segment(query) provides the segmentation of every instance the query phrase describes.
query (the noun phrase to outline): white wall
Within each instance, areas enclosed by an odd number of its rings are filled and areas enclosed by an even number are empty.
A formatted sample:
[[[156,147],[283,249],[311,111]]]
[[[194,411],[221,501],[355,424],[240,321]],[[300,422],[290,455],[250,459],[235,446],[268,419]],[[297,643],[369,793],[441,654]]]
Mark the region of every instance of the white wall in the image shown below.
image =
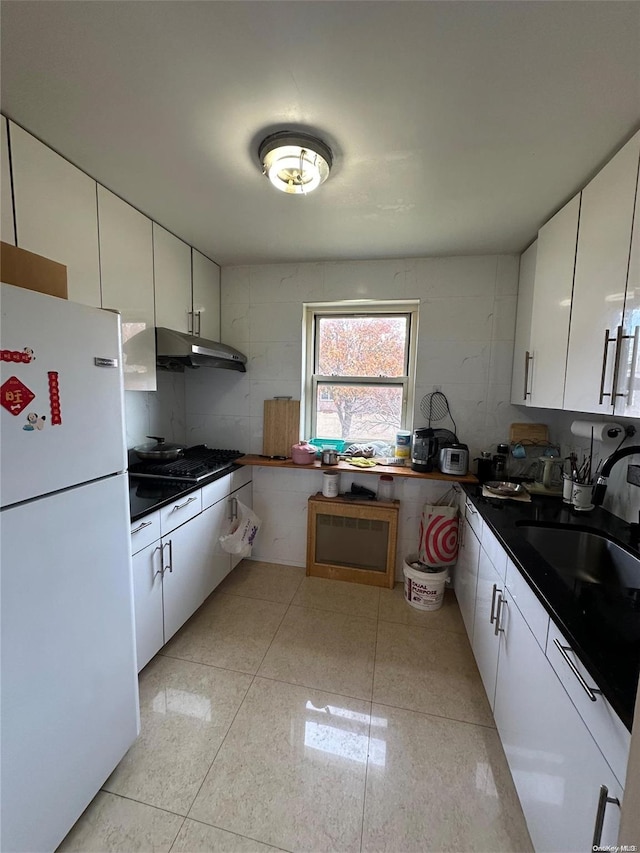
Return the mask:
[[[459,439],[469,444],[472,455],[505,439],[514,414],[509,399],[517,291],[518,259],[515,255],[386,261],[362,261],[228,267],[222,269],[222,340],[245,352],[249,358],[246,376],[201,371],[186,378],[187,429],[189,441],[213,440],[255,453],[261,453],[263,402],[276,395],[290,395],[299,400],[301,387],[302,329],[303,303],[363,298],[420,298],[420,325],[414,426],[425,425],[419,410],[420,399],[438,384],[447,396],[457,424]]]

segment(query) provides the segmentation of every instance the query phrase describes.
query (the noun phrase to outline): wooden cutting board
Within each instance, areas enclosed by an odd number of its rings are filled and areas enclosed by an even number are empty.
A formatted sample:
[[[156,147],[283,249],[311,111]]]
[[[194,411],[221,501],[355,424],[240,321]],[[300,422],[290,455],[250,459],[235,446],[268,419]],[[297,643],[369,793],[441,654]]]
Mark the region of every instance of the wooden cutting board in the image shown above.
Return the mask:
[[[549,442],[549,432],[547,424],[523,423],[512,423],[510,426],[510,432],[509,439],[511,444],[516,444],[525,441],[536,443],[542,443]]]
[[[300,441],[300,401],[287,399],[272,399],[264,401],[263,440],[263,455],[268,456],[280,456],[291,457],[291,447]]]

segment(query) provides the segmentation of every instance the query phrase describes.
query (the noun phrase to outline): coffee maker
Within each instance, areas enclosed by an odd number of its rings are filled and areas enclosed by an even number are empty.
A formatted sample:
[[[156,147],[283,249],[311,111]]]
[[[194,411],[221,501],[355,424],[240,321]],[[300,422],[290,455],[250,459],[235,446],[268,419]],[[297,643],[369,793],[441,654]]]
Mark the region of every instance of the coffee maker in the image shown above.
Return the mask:
[[[434,430],[428,427],[414,430],[412,441],[411,456],[411,466],[412,470],[422,473],[427,473],[433,471],[437,466],[439,443]]]

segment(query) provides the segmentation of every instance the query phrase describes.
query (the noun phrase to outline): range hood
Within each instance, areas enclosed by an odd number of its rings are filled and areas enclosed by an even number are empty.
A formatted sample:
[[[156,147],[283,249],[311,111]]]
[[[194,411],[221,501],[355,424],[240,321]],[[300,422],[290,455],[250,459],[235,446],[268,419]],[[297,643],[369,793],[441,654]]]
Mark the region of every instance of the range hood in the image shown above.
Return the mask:
[[[246,356],[230,346],[166,328],[156,326],[156,360],[159,367],[166,370],[175,371],[183,371],[185,367],[195,368],[208,367],[228,369],[246,372]]]

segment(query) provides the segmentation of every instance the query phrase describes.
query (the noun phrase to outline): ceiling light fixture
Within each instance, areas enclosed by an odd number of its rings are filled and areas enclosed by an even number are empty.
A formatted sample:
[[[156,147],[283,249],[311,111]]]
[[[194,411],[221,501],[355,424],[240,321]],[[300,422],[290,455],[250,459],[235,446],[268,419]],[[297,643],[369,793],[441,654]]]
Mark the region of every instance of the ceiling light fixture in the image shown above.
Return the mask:
[[[320,140],[308,134],[290,131],[280,131],[265,138],[259,148],[259,159],[263,166],[263,172],[277,189],[292,194],[306,194],[314,190],[328,178],[332,163],[332,155],[328,146]]]

